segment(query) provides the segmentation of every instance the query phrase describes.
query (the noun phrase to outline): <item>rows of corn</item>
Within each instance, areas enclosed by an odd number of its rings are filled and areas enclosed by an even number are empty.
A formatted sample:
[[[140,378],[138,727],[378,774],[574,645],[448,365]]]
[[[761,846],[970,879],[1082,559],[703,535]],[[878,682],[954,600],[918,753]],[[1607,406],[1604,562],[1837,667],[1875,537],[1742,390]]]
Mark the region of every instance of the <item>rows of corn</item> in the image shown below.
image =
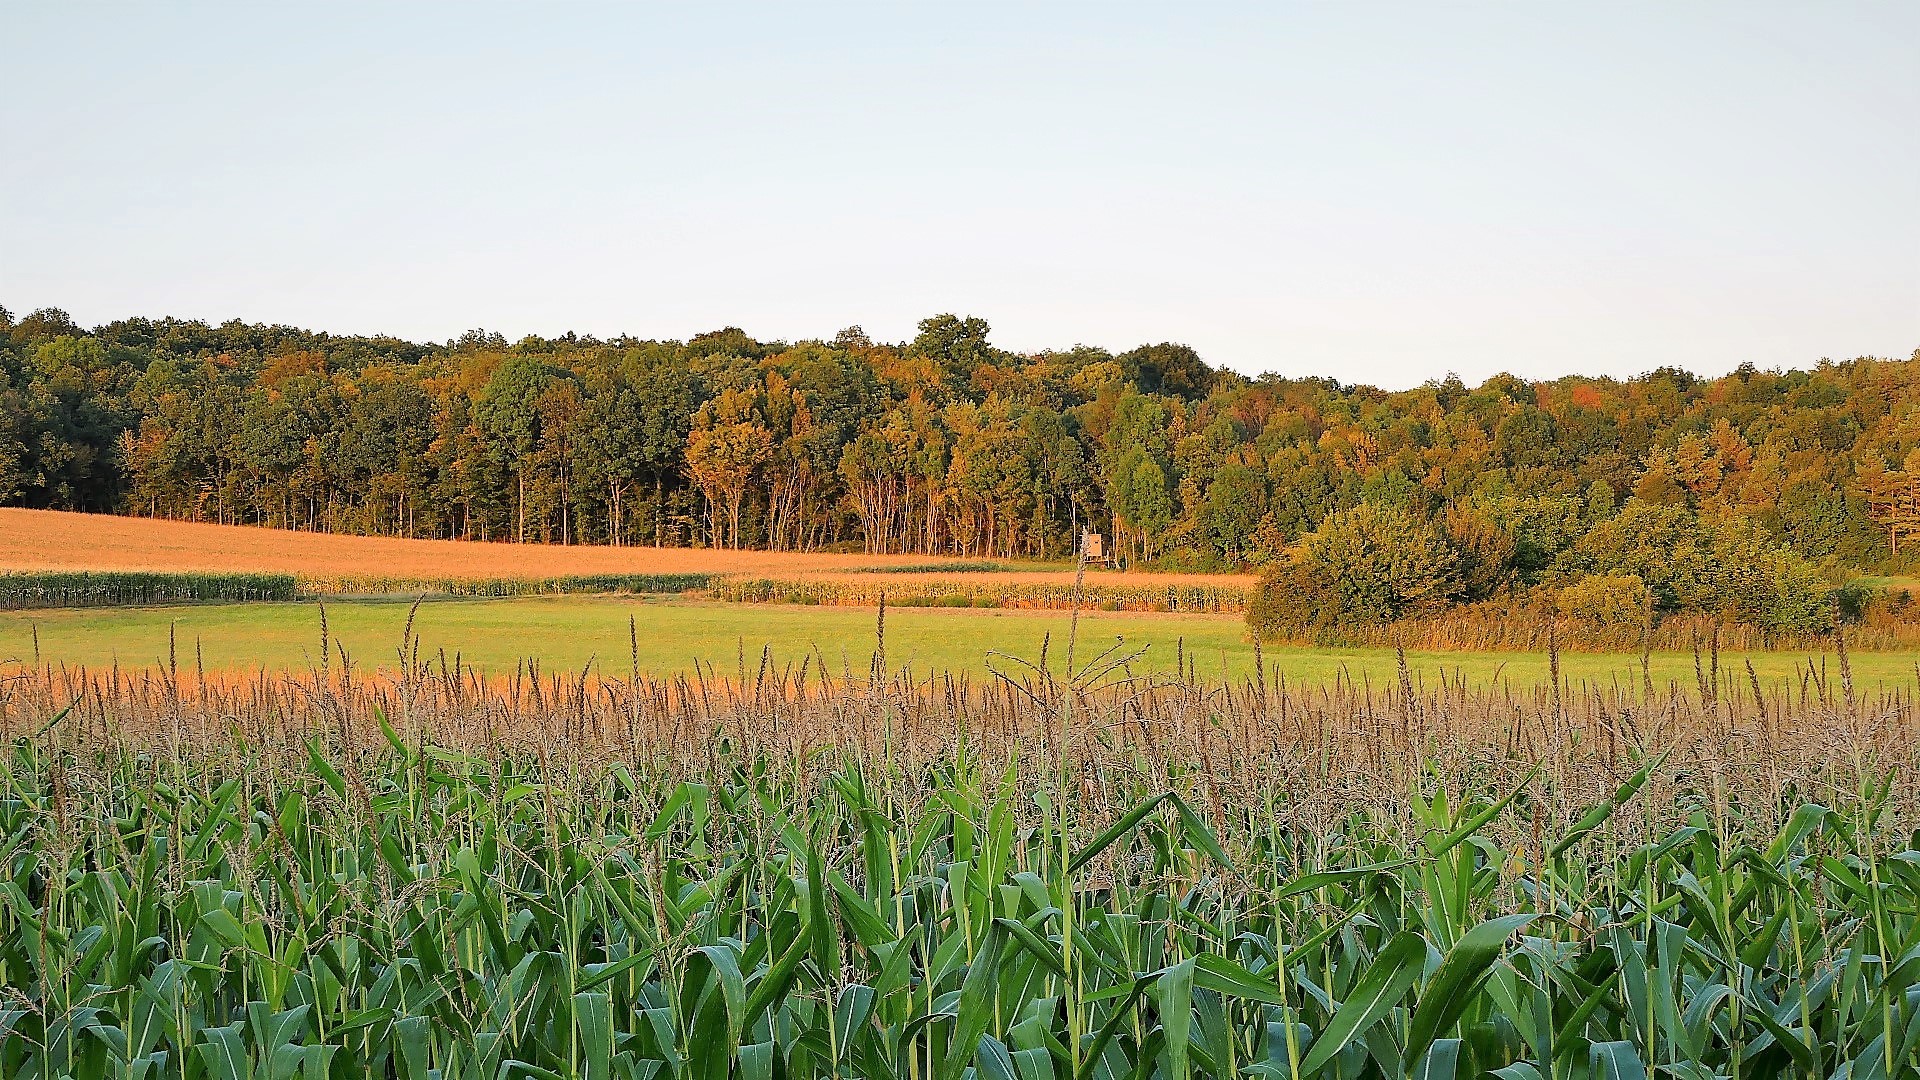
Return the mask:
[[[512,578],[432,578],[372,576],[296,576],[291,574],[116,571],[0,571],[0,609],[20,609],[158,605],[201,602],[284,602],[313,597],[358,596],[424,596],[470,598],[498,598],[582,594],[679,594],[707,589],[718,576],[704,573],[616,574]]]
[[[884,601],[894,606],[1065,609],[1074,605],[1073,582],[1013,581],[991,571],[949,574],[877,573],[823,577],[768,578],[708,573],[655,573],[475,578],[406,576],[167,572],[0,572],[0,609],[149,605],[206,601],[249,602],[361,596],[420,596],[466,598],[502,598],[586,594],[652,595],[697,593],[728,602],[874,606]],[[1081,587],[1084,606],[1108,610],[1237,613],[1245,611],[1251,588],[1235,583],[1140,584],[1100,581]]]
[[[715,728],[670,753],[565,742],[459,747],[382,708],[277,731],[199,711],[188,739],[178,683],[154,738],[117,737],[106,722],[122,704],[97,692],[10,738],[0,794],[0,1077],[324,1078],[904,1077],[919,1080],[1164,1077],[1498,1077],[1505,1080],[1914,1076],[1920,1046],[1920,853],[1893,817],[1912,797],[1900,775],[1863,759],[1830,763],[1823,780],[1771,788],[1667,754],[1623,754],[1617,785],[1506,755],[1475,770],[1401,764],[1398,795],[1323,816],[1299,815],[1284,784],[1221,800],[1213,774],[1267,766],[1155,757],[1153,735],[1105,750],[1099,772],[1033,741],[982,754],[962,731],[939,754],[896,752],[893,711],[851,685],[833,707],[886,730],[786,754]],[[340,704],[331,682],[302,699]]]
[[[852,574],[785,579],[738,576],[716,579],[709,588],[714,598],[736,602],[876,606],[883,601],[895,607],[948,607],[1068,609],[1075,605],[1076,587],[1070,578],[1057,581],[1010,580],[991,573],[972,574]],[[1134,583],[1105,579],[1081,584],[1077,593],[1083,606],[1107,610],[1208,613],[1215,614],[1245,612],[1253,587],[1235,581],[1166,583]]]
[[[375,576],[371,575],[309,576],[301,578],[299,592],[305,596],[422,596],[468,598],[500,598],[584,594],[679,594],[708,589],[719,576],[706,573],[638,573],[500,578],[432,578]]]
[[[297,587],[294,575],[265,573],[46,571],[0,571],[0,609],[31,608],[122,606],[214,601],[229,602],[280,601],[295,599]]]

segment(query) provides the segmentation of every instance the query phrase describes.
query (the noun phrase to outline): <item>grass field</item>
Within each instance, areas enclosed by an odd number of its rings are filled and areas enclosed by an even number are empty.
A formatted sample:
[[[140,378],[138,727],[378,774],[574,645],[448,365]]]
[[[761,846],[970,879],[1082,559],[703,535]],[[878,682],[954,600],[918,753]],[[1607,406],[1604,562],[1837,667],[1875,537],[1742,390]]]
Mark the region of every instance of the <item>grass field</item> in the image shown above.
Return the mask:
[[[636,618],[640,668],[653,674],[689,670],[696,659],[724,675],[758,668],[763,645],[771,648],[774,664],[795,663],[816,650],[833,670],[865,671],[876,643],[874,610],[592,597],[556,597],[506,600],[446,600],[421,605],[414,624],[426,657],[441,648],[491,672],[511,672],[522,658],[537,658],[547,669],[576,671],[595,660],[610,674],[625,675],[630,664],[628,618]],[[32,659],[37,628],[40,654],[46,660],[91,666],[147,666],[166,662],[171,628],[183,670],[203,661],[208,670],[301,669],[318,662],[318,603],[209,605],[0,613],[0,661]],[[1052,634],[1052,657],[1060,660],[1070,621],[1066,612],[892,609],[886,614],[889,665],[986,673],[990,650],[1036,659],[1043,637]],[[1133,647],[1148,647],[1136,670],[1170,673],[1182,652],[1203,678],[1251,673],[1253,650],[1237,617],[1099,612],[1082,615],[1080,655],[1083,659],[1123,638]],[[331,635],[360,667],[392,666],[411,605],[400,601],[351,601],[326,604]],[[1398,676],[1390,649],[1267,648],[1265,658],[1292,680],[1315,685],[1346,677],[1384,687]],[[1528,686],[1546,679],[1549,659],[1540,652],[1408,653],[1417,676],[1437,681],[1442,671],[1480,683],[1502,678]],[[1574,681],[1638,680],[1637,655],[1569,652],[1562,657],[1562,673]],[[1853,675],[1862,686],[1914,679],[1913,656],[1902,653],[1855,653]],[[1809,660],[1835,667],[1834,658],[1779,651],[1751,657],[1762,679],[1788,678]],[[1695,683],[1692,654],[1656,653],[1650,667],[1657,682]],[[1728,654],[1721,662],[1731,669],[1742,659]]]

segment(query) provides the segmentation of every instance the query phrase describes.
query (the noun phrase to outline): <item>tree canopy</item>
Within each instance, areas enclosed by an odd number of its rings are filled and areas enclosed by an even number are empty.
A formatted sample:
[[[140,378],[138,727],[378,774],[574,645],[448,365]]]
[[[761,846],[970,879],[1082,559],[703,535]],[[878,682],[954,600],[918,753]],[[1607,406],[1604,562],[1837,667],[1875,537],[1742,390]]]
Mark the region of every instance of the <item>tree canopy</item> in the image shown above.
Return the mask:
[[[1090,345],[1022,355],[994,346],[986,319],[945,313],[924,320],[912,341],[884,344],[854,326],[825,341],[765,342],[731,327],[682,341],[531,336],[516,342],[480,329],[439,345],[246,323],[134,317],[86,329],[55,308],[16,317],[0,308],[0,504],[156,515],[287,528],[525,542],[699,545],[1030,557],[1070,555],[1083,528],[1103,532],[1122,564],[1194,569],[1262,568],[1275,578],[1377,564],[1385,573],[1319,606],[1315,618],[1372,617],[1491,597],[1582,574],[1610,579],[1575,598],[1599,612],[1638,602],[1688,606],[1704,587],[1760,608],[1790,582],[1837,566],[1894,573],[1920,566],[1920,359],[1861,358],[1787,371],[1740,370],[1713,380],[1665,367],[1631,379],[1494,377],[1473,388],[1450,376],[1395,393],[1324,378],[1245,377],[1210,365],[1184,344],[1148,344],[1115,354]],[[1739,559],[1745,578],[1711,577],[1705,566]]]

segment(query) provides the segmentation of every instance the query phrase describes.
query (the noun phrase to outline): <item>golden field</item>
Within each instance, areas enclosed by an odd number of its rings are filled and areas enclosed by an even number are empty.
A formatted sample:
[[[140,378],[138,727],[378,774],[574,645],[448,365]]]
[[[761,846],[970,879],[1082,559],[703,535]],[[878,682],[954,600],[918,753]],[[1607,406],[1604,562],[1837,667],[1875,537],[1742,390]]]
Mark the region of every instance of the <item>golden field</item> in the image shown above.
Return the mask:
[[[528,545],[329,534],[110,515],[0,508],[0,570],[195,571],[290,573],[303,577],[365,576],[478,579],[638,573],[786,573],[906,565],[926,561],[907,556],[778,553],[677,548]]]
[[[1072,582],[1072,570],[1038,563],[1030,569],[997,562],[916,555],[772,552],[745,550],[492,543],[332,534],[110,515],[0,507],[0,571],[289,572],[306,583],[359,579],[398,581],[534,579],[627,574],[714,574],[749,579],[812,580],[844,586],[875,582],[875,571],[883,572],[890,592],[991,572],[997,586],[1058,587]],[[1243,591],[1254,583],[1249,576],[1113,572],[1094,569],[1089,579],[1144,590],[1215,584]]]

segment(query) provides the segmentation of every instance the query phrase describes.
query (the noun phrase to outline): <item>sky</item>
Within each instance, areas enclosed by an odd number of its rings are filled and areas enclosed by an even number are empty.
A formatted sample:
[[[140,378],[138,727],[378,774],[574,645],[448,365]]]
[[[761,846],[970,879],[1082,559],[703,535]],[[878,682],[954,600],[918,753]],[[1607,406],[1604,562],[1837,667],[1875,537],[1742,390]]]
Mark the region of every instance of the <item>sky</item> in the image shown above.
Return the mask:
[[[172,5],[8,4],[0,78],[0,303],[15,313],[57,305],[85,325],[136,314],[266,322],[441,341],[468,331],[680,338],[731,324],[763,339],[823,338],[856,323],[877,340],[908,340],[920,318],[945,311],[987,317],[997,345],[1016,350],[1179,341],[1232,369],[1405,387],[1443,376],[1634,374],[1670,363],[1711,375],[1739,366],[1804,367],[1826,357],[1910,355],[1920,339],[1920,3],[1076,5]]]

